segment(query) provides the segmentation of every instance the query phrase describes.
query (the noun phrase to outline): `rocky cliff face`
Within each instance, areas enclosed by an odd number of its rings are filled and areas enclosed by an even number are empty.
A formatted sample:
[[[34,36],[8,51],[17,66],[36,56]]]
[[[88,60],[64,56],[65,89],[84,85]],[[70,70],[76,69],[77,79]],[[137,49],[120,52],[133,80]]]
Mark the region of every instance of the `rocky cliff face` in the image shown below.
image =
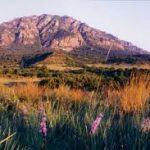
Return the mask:
[[[70,17],[65,16],[63,17],[47,15],[42,15],[40,16],[22,17],[9,22],[4,23],[0,25],[0,48],[3,49],[10,48],[15,45],[15,47],[22,46],[30,46],[39,45],[37,46],[44,49],[49,48],[56,50],[59,49],[59,50],[70,51],[81,48],[86,47],[93,49],[103,50],[104,49],[108,50],[110,47],[114,50],[125,51],[129,51],[139,53],[145,53],[145,51],[135,46],[130,43],[120,40],[112,35],[96,29],[92,28],[87,25],[76,20]]]

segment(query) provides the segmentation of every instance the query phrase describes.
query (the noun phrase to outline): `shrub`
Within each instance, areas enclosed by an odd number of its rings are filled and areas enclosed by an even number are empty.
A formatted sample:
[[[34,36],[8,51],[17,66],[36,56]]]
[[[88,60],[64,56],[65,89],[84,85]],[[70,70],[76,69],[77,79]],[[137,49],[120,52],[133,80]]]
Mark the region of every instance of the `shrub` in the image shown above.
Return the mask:
[[[42,80],[38,83],[40,84],[38,85],[47,86],[51,88],[59,87],[59,85],[63,84],[75,89],[80,88],[80,89],[91,90],[89,91],[97,89],[101,84],[101,77],[93,74],[76,74],[78,75],[74,74],[58,74],[55,76],[50,77],[52,78]]]

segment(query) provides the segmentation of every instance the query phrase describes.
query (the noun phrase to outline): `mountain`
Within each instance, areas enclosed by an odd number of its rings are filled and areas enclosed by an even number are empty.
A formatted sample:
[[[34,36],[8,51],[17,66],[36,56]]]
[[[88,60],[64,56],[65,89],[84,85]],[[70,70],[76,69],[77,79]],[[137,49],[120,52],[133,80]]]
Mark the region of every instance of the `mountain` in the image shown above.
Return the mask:
[[[14,20],[0,24],[0,53],[6,53],[8,50],[12,55],[13,53],[9,51],[15,51],[19,50],[23,53],[28,51],[30,53],[37,50],[42,50],[47,51],[45,50],[62,51],[67,52],[72,55],[76,57],[96,56],[100,55],[105,57],[111,48],[111,55],[114,54],[114,56],[119,55],[117,56],[124,55],[144,55],[148,54],[148,52],[138,47],[133,45],[132,43],[121,40],[114,36],[100,30],[95,29],[91,27],[86,24],[67,16],[63,16],[63,17],[44,14],[40,16],[34,16],[18,18]]]

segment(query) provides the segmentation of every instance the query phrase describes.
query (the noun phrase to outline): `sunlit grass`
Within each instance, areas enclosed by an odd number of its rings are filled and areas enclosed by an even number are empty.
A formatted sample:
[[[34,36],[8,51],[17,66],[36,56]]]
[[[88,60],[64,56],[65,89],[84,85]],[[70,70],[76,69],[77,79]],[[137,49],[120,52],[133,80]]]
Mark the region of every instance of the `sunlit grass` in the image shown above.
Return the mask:
[[[44,87],[40,87],[36,84],[33,83],[23,84],[12,87],[0,86],[0,142],[11,135],[10,133],[17,133],[13,137],[0,144],[0,149],[8,150],[25,149],[42,150],[40,149],[50,150],[48,149],[57,150],[67,150],[65,149],[74,150],[81,149],[88,150],[109,149],[113,150],[120,149],[139,149],[148,150],[149,146],[149,142],[150,130],[141,130],[141,123],[143,119],[148,117],[150,108],[149,104],[150,96],[149,76],[133,76],[122,87],[108,86],[106,91],[97,90],[97,92],[89,92],[79,89],[72,89],[65,85],[60,85],[59,88],[51,89]],[[41,107],[45,110],[47,119],[46,124],[48,131],[46,137],[43,137],[39,131],[40,125],[40,111]],[[101,112],[104,115],[99,126],[95,134],[91,136],[90,133],[90,128],[92,123]]]
[[[127,113],[134,112],[142,112],[144,109],[149,100],[150,94],[150,77],[148,76],[132,76],[126,84],[121,88],[116,88],[118,89],[112,88],[108,89],[107,93],[108,95],[107,99],[107,103],[110,105],[115,105],[120,104],[120,108],[123,112]]]

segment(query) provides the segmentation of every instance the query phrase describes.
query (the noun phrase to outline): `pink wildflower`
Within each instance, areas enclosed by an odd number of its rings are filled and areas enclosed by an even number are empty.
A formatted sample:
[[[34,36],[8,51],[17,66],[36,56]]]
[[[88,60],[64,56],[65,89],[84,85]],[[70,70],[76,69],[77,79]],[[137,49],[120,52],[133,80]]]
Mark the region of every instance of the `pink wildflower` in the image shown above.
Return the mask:
[[[40,128],[39,132],[40,131],[45,138],[47,135],[47,133],[48,129],[47,131],[46,120],[47,122],[45,110],[44,109],[40,112],[41,116]]]
[[[102,118],[103,118],[103,114],[101,112],[99,115],[92,124],[91,127],[90,131],[90,135],[95,135],[98,127],[101,122]]]

